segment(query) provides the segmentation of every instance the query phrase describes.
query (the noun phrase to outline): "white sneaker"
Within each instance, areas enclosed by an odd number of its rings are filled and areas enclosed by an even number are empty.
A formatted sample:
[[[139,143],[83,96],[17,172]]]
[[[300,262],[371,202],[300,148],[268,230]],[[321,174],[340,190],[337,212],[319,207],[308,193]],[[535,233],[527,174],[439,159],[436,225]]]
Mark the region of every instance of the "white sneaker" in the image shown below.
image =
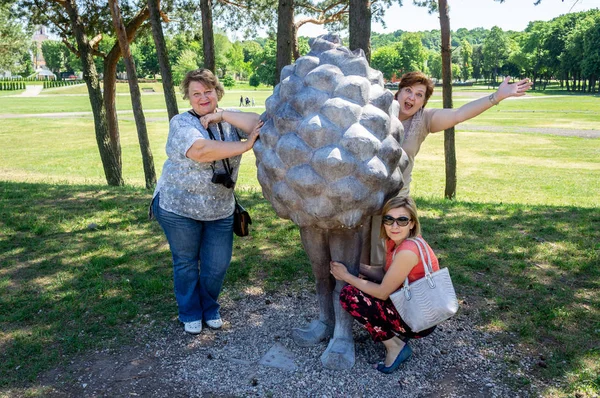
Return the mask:
[[[221,318],[217,318],[219,319],[205,321],[207,325],[208,326],[213,329],[219,329],[223,326],[223,322]]]
[[[184,322],[184,331],[190,334],[200,334],[202,330],[202,321],[198,320],[200,321]]]

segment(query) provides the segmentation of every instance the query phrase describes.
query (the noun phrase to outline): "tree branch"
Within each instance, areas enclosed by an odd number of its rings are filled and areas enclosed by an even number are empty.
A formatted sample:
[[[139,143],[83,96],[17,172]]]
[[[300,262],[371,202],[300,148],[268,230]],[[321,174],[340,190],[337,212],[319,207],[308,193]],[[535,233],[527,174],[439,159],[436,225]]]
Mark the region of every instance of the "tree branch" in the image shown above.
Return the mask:
[[[64,37],[62,39],[63,44],[74,54],[78,57],[80,57],[80,54],[78,50]]]
[[[146,4],[132,19],[126,26],[127,39],[130,44],[134,40],[135,34],[142,24],[148,19],[150,14]],[[108,59],[118,58],[121,56],[121,52],[118,40],[113,46],[105,58]]]

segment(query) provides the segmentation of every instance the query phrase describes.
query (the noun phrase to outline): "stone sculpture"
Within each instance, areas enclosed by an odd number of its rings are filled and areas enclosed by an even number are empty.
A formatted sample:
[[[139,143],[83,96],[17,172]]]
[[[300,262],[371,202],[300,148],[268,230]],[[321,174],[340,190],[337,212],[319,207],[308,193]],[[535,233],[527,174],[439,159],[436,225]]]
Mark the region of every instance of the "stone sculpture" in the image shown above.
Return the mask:
[[[323,366],[332,369],[349,369],[354,365],[355,357],[352,333],[352,319],[339,305],[339,293],[343,285],[332,277],[328,265],[332,259],[344,263],[354,275],[358,274],[362,239],[360,227],[379,211],[386,200],[395,195],[402,188],[402,174],[408,159],[400,147],[404,129],[398,118],[398,105],[390,91],[384,88],[382,74],[369,66],[362,50],[353,52],[342,46],[339,36],[330,34],[310,40],[311,51],[282,70],[280,83],[275,87],[273,95],[266,100],[266,112],[260,117],[265,121],[260,138],[254,146],[259,180],[264,194],[280,217],[290,219],[300,227],[301,240],[310,260],[315,277],[320,316],[305,327],[293,330],[292,337],[301,346],[313,345],[331,337],[329,344],[321,359]]]

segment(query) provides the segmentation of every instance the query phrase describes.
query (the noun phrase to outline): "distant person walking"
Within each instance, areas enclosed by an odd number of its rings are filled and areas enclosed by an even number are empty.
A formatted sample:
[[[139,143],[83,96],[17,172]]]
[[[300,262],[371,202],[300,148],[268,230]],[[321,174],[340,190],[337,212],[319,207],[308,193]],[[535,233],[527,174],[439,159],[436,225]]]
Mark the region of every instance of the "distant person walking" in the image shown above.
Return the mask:
[[[255,101],[253,97],[251,99],[251,104],[253,108],[255,105]]]
[[[240,107],[242,107],[244,103],[244,101],[243,96],[240,96]]]

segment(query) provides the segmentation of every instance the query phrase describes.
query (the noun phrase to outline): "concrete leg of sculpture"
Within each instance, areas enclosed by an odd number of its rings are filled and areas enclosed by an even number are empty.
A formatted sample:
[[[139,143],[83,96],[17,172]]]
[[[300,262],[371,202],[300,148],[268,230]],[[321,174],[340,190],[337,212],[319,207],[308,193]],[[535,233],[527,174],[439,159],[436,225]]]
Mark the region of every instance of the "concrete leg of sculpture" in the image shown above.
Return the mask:
[[[371,264],[371,217],[368,217],[361,228],[362,240],[362,245],[360,263],[367,264]]]
[[[355,353],[352,332],[353,318],[341,307],[339,299],[340,292],[345,283],[340,281],[336,281],[335,289],[332,294],[332,298],[335,315],[335,327],[333,337],[330,341],[328,347],[321,357],[321,361],[324,367],[331,369],[340,370],[352,368],[355,362]],[[331,230],[329,234],[329,249],[333,260],[341,262],[346,265],[350,273],[354,275],[358,275],[360,258],[362,246],[362,234],[361,229],[356,229],[352,230]],[[326,268],[329,269],[329,263]]]
[[[302,243],[307,254],[311,262],[312,268],[316,283],[317,296],[319,307],[319,319],[313,321],[304,327],[300,328],[296,328],[292,330],[292,337],[296,344],[304,347],[315,345],[326,339],[330,338],[333,334],[335,322],[334,307],[332,300],[332,293],[334,290],[335,280],[331,275],[329,271],[329,263],[331,259],[330,255],[328,237],[327,231],[312,227],[302,227],[300,231]]]

